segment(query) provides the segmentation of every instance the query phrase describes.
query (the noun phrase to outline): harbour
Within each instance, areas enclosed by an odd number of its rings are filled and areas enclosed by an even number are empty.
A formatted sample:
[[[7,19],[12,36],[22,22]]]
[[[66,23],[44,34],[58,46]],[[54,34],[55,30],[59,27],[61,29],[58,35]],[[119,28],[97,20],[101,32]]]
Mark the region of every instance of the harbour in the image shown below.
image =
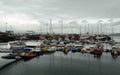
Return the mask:
[[[70,51],[67,54],[62,51],[59,51],[59,50],[52,53],[42,54],[33,58],[27,60],[23,60],[23,59],[16,62],[16,60],[6,59],[1,58],[1,63],[7,64],[8,64],[8,60],[10,64],[0,70],[0,75],[16,75],[14,74],[21,75],[27,75],[25,74],[34,75],[34,74],[37,75],[41,74],[48,75],[54,75],[58,74],[59,75],[64,74],[62,75],[70,74],[68,75],[78,74],[87,75],[85,74],[94,75],[109,75],[107,74],[113,75],[118,74],[120,73],[118,69],[120,68],[118,65],[120,64],[119,62],[120,62],[119,56],[117,57],[113,57],[110,52],[104,52],[101,57],[97,57],[89,53],[74,52]],[[32,43],[32,45],[36,43],[37,46],[38,42],[36,41],[29,41],[27,42],[30,46]],[[3,47],[3,48],[7,48],[8,44],[4,44]],[[9,53],[4,53],[5,56],[5,54],[7,55]],[[2,61],[6,61],[7,63],[2,62]],[[0,53],[1,56],[3,56],[2,53]],[[2,65],[4,64],[0,64]],[[12,62],[14,63],[11,63]]]
[[[120,70],[120,13],[120,0],[114,0],[116,1],[110,0],[0,0],[0,75],[119,75],[120,73],[119,68]]]

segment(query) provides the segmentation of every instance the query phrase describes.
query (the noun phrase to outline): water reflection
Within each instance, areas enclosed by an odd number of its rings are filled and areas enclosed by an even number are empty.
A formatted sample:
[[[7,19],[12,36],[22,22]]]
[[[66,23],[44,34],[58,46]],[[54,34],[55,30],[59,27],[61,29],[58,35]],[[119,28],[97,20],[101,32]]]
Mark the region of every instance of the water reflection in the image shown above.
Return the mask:
[[[17,75],[15,74],[20,75],[41,75],[39,74],[44,75],[42,74],[47,75],[62,75],[60,74],[64,75],[68,75],[67,74],[71,75],[75,74],[84,75],[88,74],[91,75],[104,75],[108,74],[112,75],[119,74],[120,72],[118,70],[120,67],[117,65],[120,65],[120,60],[119,58],[116,60],[111,59],[111,56],[108,54],[103,54],[103,56],[99,58],[100,57],[94,57],[93,55],[89,54],[84,54],[76,52],[77,53],[68,52],[68,55],[64,54],[64,52],[59,51],[51,54],[47,54],[39,56],[36,57],[26,61],[22,60],[21,61],[17,63],[13,63],[13,64],[0,71],[0,75]]]
[[[119,56],[112,56],[112,57],[115,61],[118,57]]]

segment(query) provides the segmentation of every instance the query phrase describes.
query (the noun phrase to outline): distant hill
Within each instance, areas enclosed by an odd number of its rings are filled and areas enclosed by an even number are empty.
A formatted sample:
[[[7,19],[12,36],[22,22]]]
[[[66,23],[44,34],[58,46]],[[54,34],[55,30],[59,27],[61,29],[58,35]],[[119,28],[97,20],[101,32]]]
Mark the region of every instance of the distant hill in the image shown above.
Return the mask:
[[[115,33],[113,34],[108,34],[111,36],[120,36],[120,33]]]

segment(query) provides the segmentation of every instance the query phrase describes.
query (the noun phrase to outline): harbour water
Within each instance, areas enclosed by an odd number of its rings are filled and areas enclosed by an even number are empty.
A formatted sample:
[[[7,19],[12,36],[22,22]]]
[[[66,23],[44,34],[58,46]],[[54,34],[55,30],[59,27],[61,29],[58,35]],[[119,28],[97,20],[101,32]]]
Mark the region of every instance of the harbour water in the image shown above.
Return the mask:
[[[117,59],[110,57],[112,56],[108,53],[107,55],[106,53],[101,56],[103,57],[99,58],[93,57],[92,55],[88,54],[75,53],[71,53],[71,52],[66,55],[65,55],[61,52],[55,52],[57,53],[47,55],[39,56],[27,61],[22,61],[22,60],[7,67],[0,71],[0,75],[77,75],[75,74],[82,75],[116,75],[120,74],[119,67],[120,69],[120,57],[116,58]]]
[[[50,54],[43,55],[39,56],[27,61],[22,60],[18,62],[16,62],[1,70],[0,71],[0,75],[116,75],[120,74],[120,70],[119,72],[120,66],[119,66],[120,64],[120,57],[115,58],[110,55],[110,53],[103,53],[103,55],[99,58],[93,56],[93,55],[85,53],[83,54],[78,52],[74,53],[70,52],[67,54],[62,53],[64,52],[57,51],[57,52]],[[0,61],[2,61],[1,58]]]

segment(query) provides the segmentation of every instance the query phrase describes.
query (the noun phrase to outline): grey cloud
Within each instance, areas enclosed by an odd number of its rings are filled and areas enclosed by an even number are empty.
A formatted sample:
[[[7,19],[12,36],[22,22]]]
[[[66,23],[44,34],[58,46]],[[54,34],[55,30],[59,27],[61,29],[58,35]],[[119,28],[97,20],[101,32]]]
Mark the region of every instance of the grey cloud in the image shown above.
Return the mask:
[[[0,1],[4,4],[2,8],[1,9],[3,10],[14,12],[12,11],[16,12],[33,13],[32,15],[34,16],[37,11],[39,14],[43,14],[48,16],[52,16],[59,17],[63,14],[67,16],[67,15],[70,16],[77,16],[85,18],[88,17],[119,17],[120,7],[119,9],[120,5],[120,1],[118,0],[115,1],[111,0],[9,0],[11,1],[6,0],[2,0]],[[63,16],[62,16],[60,17],[65,17]]]
[[[80,18],[120,18],[119,14],[120,12],[120,0],[114,0],[116,1],[112,0],[0,0],[0,14],[12,14],[10,13],[14,14],[18,13],[25,14],[36,20],[37,20],[42,23],[40,24],[45,24],[49,23],[49,19],[50,17],[55,19],[59,18],[60,19],[73,18],[73,19],[77,17]],[[77,22],[75,21],[73,21],[69,24],[77,24]]]

